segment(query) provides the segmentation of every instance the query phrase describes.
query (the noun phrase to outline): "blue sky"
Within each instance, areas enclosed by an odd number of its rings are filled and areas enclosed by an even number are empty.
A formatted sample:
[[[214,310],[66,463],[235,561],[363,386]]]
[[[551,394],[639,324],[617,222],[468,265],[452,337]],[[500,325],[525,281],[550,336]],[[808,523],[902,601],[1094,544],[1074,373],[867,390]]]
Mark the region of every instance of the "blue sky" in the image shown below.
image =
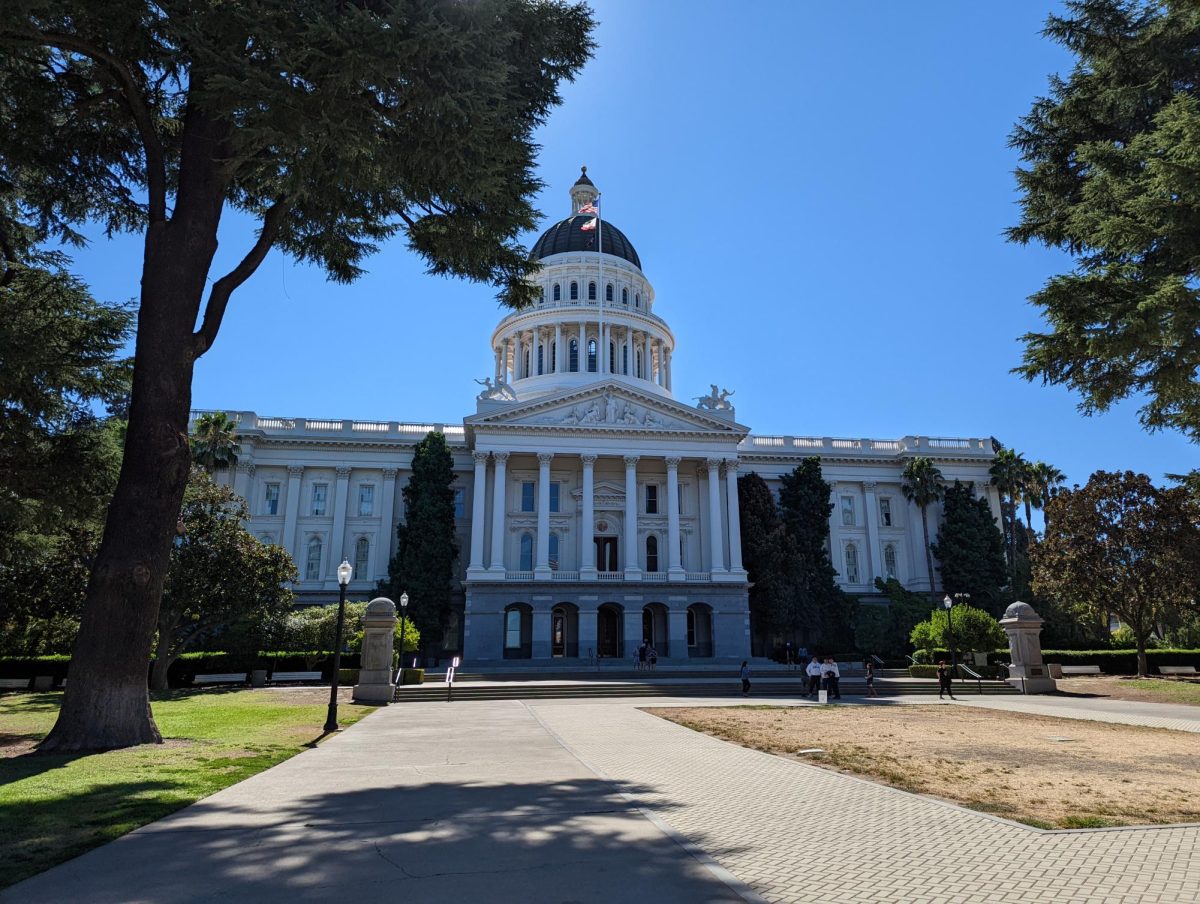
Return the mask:
[[[1103,416],[1084,418],[1068,391],[1027,383],[1008,372],[1020,359],[1019,335],[1040,325],[1026,297],[1070,262],[1055,252],[1006,244],[1002,231],[1018,217],[1007,134],[1054,72],[1069,68],[1069,56],[1039,35],[1051,3],[717,2],[713,0],[596,0],[598,51],[540,133],[543,227],[569,213],[567,191],[584,163],[603,194],[605,215],[632,239],[657,293],[656,309],[678,338],[673,370],[677,398],[699,395],[713,382],[734,389],[738,420],[760,433],[891,438],[908,434],[989,436],[1062,468],[1073,483],[1099,468],[1141,470],[1155,477],[1197,465],[1197,449],[1175,434],[1144,434],[1131,402]],[[430,277],[398,238],[368,262],[369,273],[349,288],[328,283],[320,272],[273,254],[235,295],[216,345],[196,367],[193,405],[283,415],[457,422],[473,410],[474,378],[491,373],[490,332],[501,315],[489,287]],[[141,237],[97,237],[75,256],[76,268],[100,297],[121,301],[137,295]],[[253,224],[230,215],[223,226],[216,276],[244,252],[253,238]]]

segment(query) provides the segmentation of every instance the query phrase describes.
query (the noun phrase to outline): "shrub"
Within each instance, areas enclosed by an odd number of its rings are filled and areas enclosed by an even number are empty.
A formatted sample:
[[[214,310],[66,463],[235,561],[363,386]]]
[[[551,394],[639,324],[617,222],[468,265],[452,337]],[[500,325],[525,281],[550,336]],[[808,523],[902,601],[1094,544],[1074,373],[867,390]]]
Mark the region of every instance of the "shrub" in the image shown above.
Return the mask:
[[[951,624],[947,610],[940,609],[932,613],[930,618],[918,624],[911,630],[910,641],[919,650],[932,650],[936,648],[949,648],[951,637],[957,650],[990,650],[1005,644],[1006,636],[998,621],[985,611],[968,605],[954,607]]]

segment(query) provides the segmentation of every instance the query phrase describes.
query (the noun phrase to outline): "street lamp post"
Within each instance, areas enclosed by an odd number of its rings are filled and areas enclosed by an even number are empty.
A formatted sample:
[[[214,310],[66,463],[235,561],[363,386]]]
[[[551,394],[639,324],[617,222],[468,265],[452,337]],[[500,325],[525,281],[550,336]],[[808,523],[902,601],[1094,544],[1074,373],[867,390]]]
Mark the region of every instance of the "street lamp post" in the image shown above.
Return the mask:
[[[337,715],[341,651],[343,640],[346,593],[353,569],[346,559],[337,569],[337,575],[339,586],[339,605],[335,636],[335,644],[330,699],[324,731],[330,733],[338,731]]]
[[[952,660],[952,676],[957,674],[957,660],[953,634],[952,613],[953,607],[956,602],[961,605],[965,604],[970,598],[970,593],[959,592],[952,595],[946,595],[943,601],[943,605],[947,611],[948,627],[948,638]]]
[[[401,621],[400,642],[400,668],[396,684],[402,684],[404,665],[404,644],[406,620],[406,613],[409,600],[408,594],[405,591],[400,598]]]

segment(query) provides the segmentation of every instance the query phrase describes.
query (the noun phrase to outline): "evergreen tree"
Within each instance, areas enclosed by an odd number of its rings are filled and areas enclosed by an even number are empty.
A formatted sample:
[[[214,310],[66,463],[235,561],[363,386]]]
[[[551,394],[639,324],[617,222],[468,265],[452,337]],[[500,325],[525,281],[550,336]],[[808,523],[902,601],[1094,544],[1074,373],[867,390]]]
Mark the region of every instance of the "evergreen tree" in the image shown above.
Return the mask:
[[[536,224],[535,132],[560,100],[559,87],[582,67],[593,47],[590,9],[559,0],[379,0],[369,3],[293,0],[289,3],[119,0],[6,0],[0,32],[0,166],[42,238],[79,242],[82,223],[143,234],[136,344],[125,454],[90,582],[69,684],[56,724],[40,750],[100,749],[162,741],[150,712],[145,677],[172,541],[191,463],[186,439],[194,364],[215,342],[231,298],[274,249],[322,268],[336,281],[351,282],[380,243],[400,233],[435,273],[490,283],[510,307],[532,303],[537,288],[528,278],[538,265],[516,239]],[[257,237],[225,274],[212,273],[222,217],[231,208],[258,222]]]
[[[827,648],[848,649],[853,643],[853,617],[856,602],[839,588],[829,554],[829,518],[833,509],[831,498],[832,486],[823,479],[819,458],[810,457],[781,478],[780,513],[788,542],[785,554],[788,563],[787,578],[795,598],[794,606],[806,623],[814,627],[818,642]]]
[[[1001,591],[1007,579],[1003,539],[987,500],[976,497],[971,487],[957,481],[946,490],[943,502],[943,521],[937,542],[932,545],[932,552],[938,561],[943,587],[947,593],[967,592],[971,595],[972,603],[999,613],[1001,606]]]
[[[1074,270],[1051,278],[1030,300],[1044,311],[1050,330],[1026,334],[1022,376],[1070,387],[1081,395],[1083,412],[1103,411],[1128,396],[1141,399],[1140,418],[1149,429],[1174,428],[1200,442],[1200,287],[1195,279],[1200,213],[1200,55],[1200,5],[1176,0],[1069,0],[1065,15],[1050,16],[1044,34],[1076,56],[1076,64],[1068,77],[1052,76],[1048,96],[1037,99],[1013,132],[1010,144],[1020,152],[1025,166],[1017,171],[1023,216],[1009,237],[1020,243],[1038,242],[1072,255]]]
[[[774,498],[767,484],[757,473],[752,472],[738,477],[738,485],[743,564],[748,573],[750,611],[755,627],[771,634],[782,634],[798,645],[805,636],[807,625],[797,606],[798,599],[792,591],[791,572],[793,562],[790,553],[792,546],[782,521]]]
[[[907,461],[902,476],[902,492],[907,500],[917,505],[920,513],[930,598],[935,599],[933,580],[933,564],[929,537],[927,507],[941,500],[944,493],[941,472],[929,458],[919,456]]]
[[[210,474],[235,466],[240,452],[240,447],[237,441],[237,423],[223,412],[211,412],[200,416],[195,423],[190,439],[193,461]]]
[[[408,616],[417,626],[426,643],[440,641],[451,610],[454,570],[459,551],[455,530],[453,457],[443,433],[430,431],[415,447],[412,463],[412,473],[403,490],[405,520],[398,528],[397,551],[390,563],[388,580],[380,584],[379,590],[395,600],[406,591],[409,597]]]

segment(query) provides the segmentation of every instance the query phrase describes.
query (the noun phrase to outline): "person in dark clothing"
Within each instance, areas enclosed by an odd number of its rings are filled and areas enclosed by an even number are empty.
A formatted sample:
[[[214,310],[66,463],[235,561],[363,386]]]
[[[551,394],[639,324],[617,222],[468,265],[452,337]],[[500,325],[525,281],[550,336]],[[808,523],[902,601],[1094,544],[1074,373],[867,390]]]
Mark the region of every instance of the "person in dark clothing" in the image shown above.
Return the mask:
[[[740,670],[740,676],[742,687],[742,692],[743,696],[748,696],[751,688],[750,675],[750,669],[747,661],[743,661]]]
[[[955,700],[952,690],[952,674],[951,669],[947,667],[945,661],[938,661],[937,675],[939,686],[939,699],[944,699],[944,694],[949,694],[951,700]]]

